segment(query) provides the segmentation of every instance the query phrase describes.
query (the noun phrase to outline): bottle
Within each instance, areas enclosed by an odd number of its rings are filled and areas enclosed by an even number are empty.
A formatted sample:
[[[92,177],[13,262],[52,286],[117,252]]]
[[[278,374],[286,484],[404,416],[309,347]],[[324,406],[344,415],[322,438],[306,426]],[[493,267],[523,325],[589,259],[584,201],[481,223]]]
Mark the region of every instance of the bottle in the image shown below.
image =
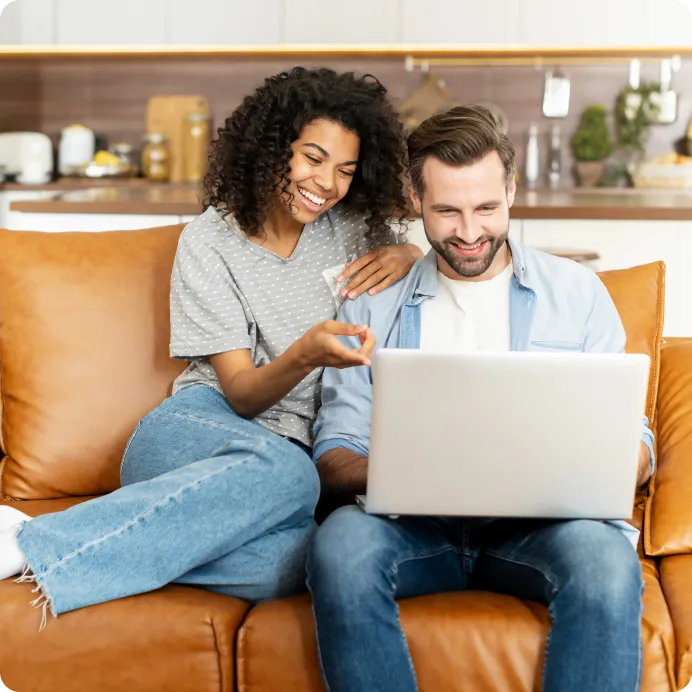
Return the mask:
[[[560,129],[558,125],[555,125],[552,130],[551,139],[551,143],[549,159],[549,170],[548,175],[550,187],[555,188],[559,187],[562,169],[560,138]]]
[[[184,163],[184,181],[188,183],[198,183],[202,181],[207,171],[208,160],[209,130],[208,119],[205,113],[193,112],[186,115],[183,137]]]
[[[538,137],[539,137],[538,125],[530,125],[526,150],[525,177],[528,188],[535,188],[538,183],[540,175],[540,154]]]
[[[148,179],[159,182],[167,182],[170,177],[170,151],[168,143],[168,138],[162,133],[155,132],[147,133],[143,138],[146,144],[142,152],[142,174]]]

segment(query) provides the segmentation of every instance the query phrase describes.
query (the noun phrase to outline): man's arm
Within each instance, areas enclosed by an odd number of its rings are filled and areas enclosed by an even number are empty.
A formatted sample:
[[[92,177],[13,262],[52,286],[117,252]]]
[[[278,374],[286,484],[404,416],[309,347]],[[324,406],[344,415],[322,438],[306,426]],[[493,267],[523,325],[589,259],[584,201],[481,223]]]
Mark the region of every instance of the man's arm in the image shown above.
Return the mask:
[[[587,322],[586,335],[584,346],[584,351],[588,352],[613,353],[625,353],[626,335],[619,314],[605,286],[596,275],[595,280],[595,296],[593,308]],[[655,460],[653,447],[654,441],[653,434],[648,425],[648,420],[644,415],[642,439],[640,449],[637,487],[644,485],[651,478],[655,465]]]
[[[333,448],[322,455],[317,466],[323,490],[330,493],[359,494],[364,494],[366,490],[367,476],[367,457],[345,448]]]
[[[371,371],[369,367],[362,366],[345,369],[325,368],[322,379],[322,402],[314,428],[314,444],[313,455],[324,489],[331,492],[360,493],[364,491],[367,472],[367,459],[369,451],[372,398],[372,388]],[[338,319],[357,319],[359,324],[369,324],[370,317],[366,302],[368,298],[364,296],[354,301],[345,301],[339,313]],[[355,344],[350,337],[339,337],[349,349]]]

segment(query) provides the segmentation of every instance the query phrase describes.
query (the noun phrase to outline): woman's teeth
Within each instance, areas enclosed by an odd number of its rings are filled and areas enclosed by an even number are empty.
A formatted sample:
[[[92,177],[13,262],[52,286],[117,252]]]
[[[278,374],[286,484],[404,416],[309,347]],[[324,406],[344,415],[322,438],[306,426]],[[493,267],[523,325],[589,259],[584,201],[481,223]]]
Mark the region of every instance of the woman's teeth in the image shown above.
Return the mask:
[[[322,206],[326,201],[326,199],[317,196],[301,188],[297,188],[302,196],[312,203],[317,206]]]

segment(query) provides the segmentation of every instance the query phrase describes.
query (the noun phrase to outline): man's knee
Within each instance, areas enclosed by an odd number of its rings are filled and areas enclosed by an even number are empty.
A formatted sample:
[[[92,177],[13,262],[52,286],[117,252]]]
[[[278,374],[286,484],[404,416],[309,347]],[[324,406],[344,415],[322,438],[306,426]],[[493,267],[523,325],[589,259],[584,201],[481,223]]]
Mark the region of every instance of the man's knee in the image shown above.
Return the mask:
[[[594,521],[571,522],[564,534],[559,552],[558,563],[555,567],[560,583],[560,590],[568,596],[571,604],[577,608],[608,616],[615,616],[639,601],[641,597],[642,583],[641,567],[636,553],[627,539],[612,525]]]

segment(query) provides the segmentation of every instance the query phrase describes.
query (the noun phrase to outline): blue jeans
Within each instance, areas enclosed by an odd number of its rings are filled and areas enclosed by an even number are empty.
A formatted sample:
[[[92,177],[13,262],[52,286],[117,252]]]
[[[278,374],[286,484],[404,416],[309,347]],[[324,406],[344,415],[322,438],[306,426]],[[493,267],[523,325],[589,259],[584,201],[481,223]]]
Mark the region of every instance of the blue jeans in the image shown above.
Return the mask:
[[[306,550],[315,528],[313,516],[319,493],[319,481],[315,465],[303,447],[265,429],[261,424],[238,417],[221,394],[204,385],[193,385],[166,400],[139,423],[125,451],[121,469],[122,488],[106,496],[25,523],[17,538],[26,560],[54,615],[90,605],[154,590],[172,582],[198,586],[253,602],[291,595],[304,590]]]
[[[639,689],[641,660],[642,573],[637,556],[628,540],[614,526],[594,521],[545,522],[517,520],[486,523],[454,519],[404,518],[395,521],[368,515],[352,505],[338,510],[318,529],[308,556],[308,585],[312,594],[322,671],[329,692],[379,692],[389,690],[412,692],[418,689],[413,665],[399,618],[397,599],[442,592],[471,589],[499,592],[547,604],[552,622],[543,670],[543,689],[547,692],[634,692]]]

